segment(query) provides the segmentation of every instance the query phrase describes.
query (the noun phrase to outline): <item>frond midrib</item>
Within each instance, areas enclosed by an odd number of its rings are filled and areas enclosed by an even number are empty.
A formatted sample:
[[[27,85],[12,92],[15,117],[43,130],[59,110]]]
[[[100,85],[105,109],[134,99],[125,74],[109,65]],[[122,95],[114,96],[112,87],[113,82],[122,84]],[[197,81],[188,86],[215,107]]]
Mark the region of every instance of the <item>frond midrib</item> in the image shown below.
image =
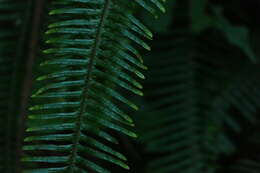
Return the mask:
[[[101,16],[100,21],[98,25],[96,34],[93,47],[91,51],[89,62],[87,65],[87,69],[88,69],[86,76],[85,75],[84,86],[83,91],[80,100],[80,106],[78,116],[76,122],[75,141],[74,139],[73,147],[71,155],[70,167],[70,171],[71,173],[73,172],[73,168],[75,165],[78,147],[80,139],[81,129],[83,117],[84,114],[86,109],[89,89],[90,85],[90,82],[94,65],[95,60],[97,56],[97,52],[100,45],[102,33],[102,30],[105,24],[106,18],[107,18],[110,6],[111,0],[105,0],[105,3],[103,7]]]

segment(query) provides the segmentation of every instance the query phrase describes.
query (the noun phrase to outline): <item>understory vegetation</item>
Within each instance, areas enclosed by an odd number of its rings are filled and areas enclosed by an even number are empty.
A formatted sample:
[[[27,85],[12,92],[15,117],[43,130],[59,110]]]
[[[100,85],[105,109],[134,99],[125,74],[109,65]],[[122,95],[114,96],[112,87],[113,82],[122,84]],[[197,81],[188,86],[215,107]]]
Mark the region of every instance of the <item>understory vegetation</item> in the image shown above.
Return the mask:
[[[260,157],[259,114],[260,100],[259,31],[260,3],[256,0],[246,1],[238,0],[66,0],[1,0],[0,5],[0,109],[1,123],[0,156],[0,172],[8,173],[166,173],[260,173]]]

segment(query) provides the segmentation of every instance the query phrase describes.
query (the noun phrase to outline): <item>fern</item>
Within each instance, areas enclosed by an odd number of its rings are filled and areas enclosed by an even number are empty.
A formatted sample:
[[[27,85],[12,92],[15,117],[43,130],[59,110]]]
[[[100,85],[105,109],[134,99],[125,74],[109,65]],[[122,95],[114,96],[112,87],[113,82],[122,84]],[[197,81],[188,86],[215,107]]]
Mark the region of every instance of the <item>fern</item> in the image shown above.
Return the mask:
[[[149,163],[149,172],[159,173],[182,172],[215,172],[219,169],[218,162],[220,156],[225,155],[229,156],[234,153],[236,147],[226,130],[231,129],[235,133],[240,133],[241,122],[246,121],[253,123],[256,121],[256,111],[259,106],[259,94],[256,88],[260,87],[255,76],[258,66],[250,63],[245,60],[237,53],[227,53],[228,48],[216,44],[218,41],[225,42],[220,39],[213,44],[202,37],[192,35],[182,30],[170,36],[166,39],[175,38],[165,43],[157,41],[157,49],[160,50],[156,55],[154,52],[150,58],[159,56],[165,60],[158,62],[151,67],[150,79],[147,86],[155,86],[150,88],[150,92],[147,92],[148,100],[153,100],[152,102],[148,102],[151,108],[148,115],[151,120],[143,138],[147,144],[147,151],[162,155]],[[234,116],[234,112],[238,112],[239,118]],[[221,55],[223,51],[227,54],[225,56]],[[236,64],[233,64],[237,59],[239,59]],[[207,36],[213,38],[209,33]]]
[[[128,169],[125,156],[111,148],[111,143],[117,143],[117,139],[109,131],[120,132],[132,137],[137,135],[128,128],[134,125],[132,119],[121,110],[117,103],[122,102],[137,110],[137,106],[117,92],[117,87],[121,87],[131,92],[142,95],[140,83],[134,77],[145,78],[139,69],[146,69],[136,48],[131,46],[131,42],[150,50],[150,48],[140,37],[152,38],[151,32],[133,16],[132,12],[136,5],[140,5],[154,14],[153,4],[163,9],[160,0],[152,0],[148,1],[140,0],[136,1],[114,0],[56,0],[51,2],[49,23],[46,35],[49,48],[43,51],[46,60],[41,64],[42,68],[52,69],[48,74],[38,77],[39,84],[44,85],[33,96],[35,104],[30,109],[28,132],[29,136],[25,138],[26,144],[24,148],[28,155],[23,158],[23,162],[38,164],[37,168],[29,167],[25,172],[35,173],[66,172],[74,173],[79,172],[83,173],[91,170],[102,173],[110,171],[99,164],[99,160],[104,160]]]
[[[84,173],[91,172],[107,173],[111,172],[188,173],[215,173],[222,172],[255,173],[260,171],[258,144],[259,145],[258,115],[260,97],[258,52],[253,50],[252,45],[257,49],[258,33],[252,26],[257,24],[257,14],[245,9],[250,5],[255,6],[259,5],[256,0],[236,3],[232,1],[185,0],[169,1],[164,9],[166,0],[30,0],[23,1],[15,0],[1,0],[0,5],[0,81],[0,88],[1,142],[0,172],[9,173],[17,172],[32,173]],[[156,32],[156,40],[152,42],[153,51],[147,54],[147,62],[151,64],[150,70],[143,74],[143,71],[147,69],[140,54],[140,49],[152,50],[144,40],[152,40],[152,31]],[[167,12],[163,18],[154,23],[153,18],[159,17],[158,11]],[[138,108],[135,102],[142,107],[138,116],[132,116]],[[131,140],[141,134],[141,141]],[[143,90],[142,81],[146,75],[147,79]],[[32,74],[36,79],[34,83],[31,79]],[[129,171],[129,165],[135,169]],[[27,131],[24,137],[24,127]],[[31,94],[32,83],[34,88]],[[38,48],[44,51],[38,52]]]

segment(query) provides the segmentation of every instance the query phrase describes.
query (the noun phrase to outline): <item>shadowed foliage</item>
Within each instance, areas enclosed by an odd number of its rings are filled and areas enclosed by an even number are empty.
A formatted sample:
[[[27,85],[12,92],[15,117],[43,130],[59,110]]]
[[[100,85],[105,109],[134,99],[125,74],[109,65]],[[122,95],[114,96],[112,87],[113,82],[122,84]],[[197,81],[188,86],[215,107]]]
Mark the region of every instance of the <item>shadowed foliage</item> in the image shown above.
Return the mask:
[[[1,0],[0,5],[0,90],[1,140],[0,173],[94,173],[125,172],[140,173],[255,173],[260,171],[259,154],[259,106],[260,94],[258,46],[259,34],[259,17],[260,3],[256,0],[249,1],[235,0],[107,0]]]

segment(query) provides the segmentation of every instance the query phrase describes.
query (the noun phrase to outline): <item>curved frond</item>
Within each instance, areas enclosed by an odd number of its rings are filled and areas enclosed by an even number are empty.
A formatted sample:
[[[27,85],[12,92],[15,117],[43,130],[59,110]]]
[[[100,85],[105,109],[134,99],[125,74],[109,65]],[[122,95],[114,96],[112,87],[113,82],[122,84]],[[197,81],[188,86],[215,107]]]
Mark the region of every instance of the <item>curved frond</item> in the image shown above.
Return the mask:
[[[156,6],[162,8],[160,0],[138,0],[134,1],[116,0],[53,0],[51,4],[49,24],[46,32],[47,42],[49,48],[43,51],[45,60],[41,65],[43,69],[47,67],[53,70],[37,78],[42,87],[32,96],[36,103],[30,108],[29,125],[27,131],[31,134],[24,140],[28,143],[23,147],[27,154],[23,159],[24,162],[40,165],[36,169],[28,168],[25,173],[51,172],[56,173],[60,172],[83,173],[91,170],[101,173],[110,172],[98,163],[103,160],[115,164],[124,168],[129,169],[125,162],[127,158],[110,147],[114,143],[118,143],[112,132],[119,132],[132,137],[138,136],[129,129],[133,124],[131,117],[122,111],[119,106],[122,102],[137,111],[137,106],[118,92],[117,86],[142,96],[141,85],[136,78],[143,79],[142,69],[146,69],[136,48],[131,45],[133,43],[150,51],[149,46],[143,41],[143,37],[151,39],[153,34],[133,15],[133,8],[138,4],[153,13]]]

